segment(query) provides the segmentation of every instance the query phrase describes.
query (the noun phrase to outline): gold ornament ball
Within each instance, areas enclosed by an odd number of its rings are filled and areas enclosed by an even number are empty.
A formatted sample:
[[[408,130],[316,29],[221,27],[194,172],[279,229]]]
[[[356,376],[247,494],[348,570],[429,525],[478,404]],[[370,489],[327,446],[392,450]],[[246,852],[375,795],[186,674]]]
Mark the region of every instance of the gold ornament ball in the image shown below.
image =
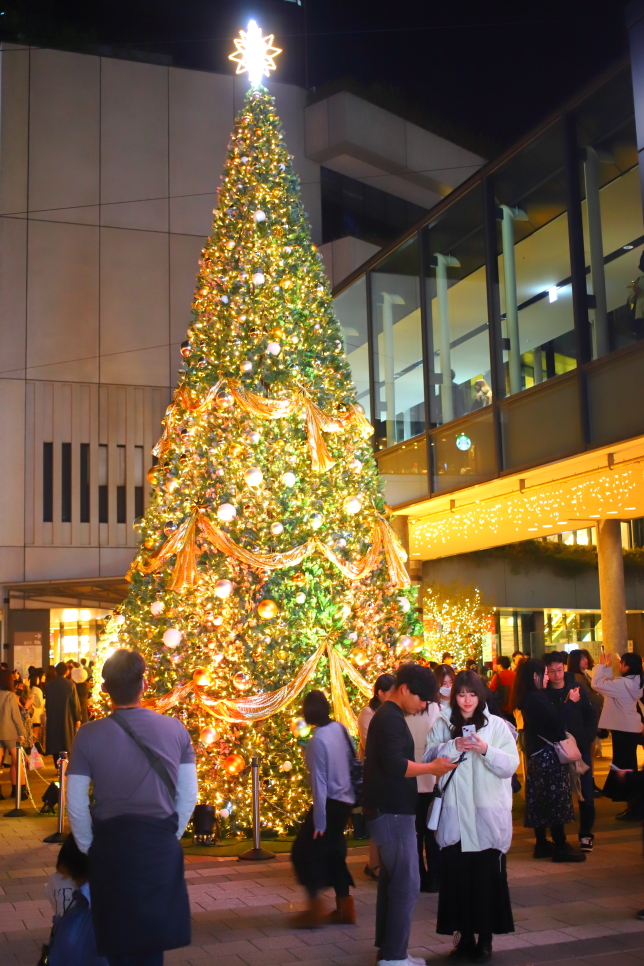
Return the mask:
[[[283,762],[280,766],[280,771],[287,773],[291,771],[293,766],[291,762],[287,760]]]
[[[233,776],[240,774],[242,770],[246,767],[246,763],[243,757],[238,754],[232,754],[227,756],[223,763],[224,770],[229,774]]]
[[[358,647],[352,650],[349,655],[352,662],[358,666],[363,666],[367,661],[367,654],[362,648]]]
[[[232,408],[234,402],[234,398],[230,393],[226,391],[222,391],[216,396],[215,403],[217,407],[223,409],[227,409]]]
[[[241,691],[245,691],[249,689],[252,682],[250,676],[244,672],[238,672],[233,678],[233,683],[234,687]]]
[[[279,609],[276,603],[270,599],[263,599],[257,606],[257,611],[259,616],[264,620],[272,620],[277,616]]]
[[[411,637],[412,645],[412,651],[418,651],[422,649],[424,645],[424,639],[420,636],[415,635]]]
[[[209,727],[203,727],[200,732],[199,739],[204,745],[208,745],[212,744],[217,741],[219,737],[219,733],[215,728]]]
[[[155,547],[156,543],[156,539],[152,537],[148,537],[144,542],[144,547],[147,549],[152,549]]]
[[[147,472],[147,477],[148,481],[151,485],[155,485],[158,480],[158,473],[156,467],[150,467]]]
[[[210,685],[210,678],[208,672],[205,668],[199,667],[194,669],[193,674],[193,680],[196,685],[202,687]]]
[[[277,652],[277,658],[281,661],[285,661],[288,657],[288,652],[282,649],[278,651]]]

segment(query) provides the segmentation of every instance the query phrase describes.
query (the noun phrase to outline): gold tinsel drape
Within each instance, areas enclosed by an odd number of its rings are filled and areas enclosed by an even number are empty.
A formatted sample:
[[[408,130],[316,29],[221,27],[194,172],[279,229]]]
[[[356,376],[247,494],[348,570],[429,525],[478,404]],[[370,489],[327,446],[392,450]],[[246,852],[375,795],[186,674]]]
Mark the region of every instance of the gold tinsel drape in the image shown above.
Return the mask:
[[[194,704],[210,716],[229,723],[246,724],[265,719],[284,710],[303,690],[313,675],[324,650],[328,653],[330,676],[330,686],[335,720],[340,721],[353,735],[357,734],[357,720],[350,703],[343,677],[344,673],[365,697],[370,698],[372,694],[372,687],[341,653],[327,643],[322,643],[305,663],[292,681],[277,690],[235,699],[224,699],[210,696],[205,689],[192,682],[178,686],[163,696],[143,701],[146,707],[162,712],[184,701],[190,691],[194,691]]]

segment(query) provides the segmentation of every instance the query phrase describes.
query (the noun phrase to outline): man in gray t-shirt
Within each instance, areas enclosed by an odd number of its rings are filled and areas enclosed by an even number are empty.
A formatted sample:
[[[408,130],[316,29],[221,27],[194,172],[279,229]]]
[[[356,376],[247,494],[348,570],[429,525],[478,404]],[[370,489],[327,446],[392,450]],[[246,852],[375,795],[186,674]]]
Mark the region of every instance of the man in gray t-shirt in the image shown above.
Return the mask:
[[[143,708],[141,699],[145,688],[145,661],[139,653],[123,649],[115,652],[103,665],[104,689],[111,697],[113,715],[82,725],[74,740],[67,775],[67,804],[72,831],[80,849],[89,854],[92,912],[99,956],[107,956],[109,966],[162,966],[164,951],[190,944],[190,912],[183,871],[183,852],[179,840],[192,814],[198,795],[195,758],[189,733],[180,720]],[[93,787],[93,805],[88,798],[90,781]]]

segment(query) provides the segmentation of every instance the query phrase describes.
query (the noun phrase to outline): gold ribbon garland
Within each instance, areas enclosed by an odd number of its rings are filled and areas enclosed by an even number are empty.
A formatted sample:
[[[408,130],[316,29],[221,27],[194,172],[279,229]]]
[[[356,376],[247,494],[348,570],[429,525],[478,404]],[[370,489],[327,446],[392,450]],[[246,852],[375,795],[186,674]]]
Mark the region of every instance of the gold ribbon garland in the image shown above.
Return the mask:
[[[189,389],[183,386],[175,390],[173,403],[166,410],[163,435],[151,452],[159,459],[163,458],[170,447],[173,435],[177,426],[180,406],[191,413],[202,412],[210,406],[220,390],[227,387],[237,404],[246,412],[260,419],[269,420],[285,418],[301,411],[305,419],[312,466],[314,473],[324,473],[334,465],[322,433],[343,432],[353,423],[360,436],[366,438],[373,434],[373,427],[354,403],[346,412],[330,418],[313,401],[305,389],[299,388],[295,393],[283,398],[269,399],[245,389],[239,381],[231,379],[225,380],[221,379],[211,387],[202,399],[195,399]]]
[[[206,516],[203,507],[197,506],[191,515],[165,543],[145,560],[138,557],[127,577],[131,579],[133,568],[144,574],[150,574],[161,568],[171,556],[177,555],[168,588],[182,594],[190,590],[198,583],[196,533],[197,526],[213,548],[257,570],[275,570],[297,565],[317,550],[337,567],[344,576],[353,581],[362,580],[378,567],[383,549],[390,580],[397,587],[409,586],[410,580],[404,565],[407,555],[396,535],[385,519],[378,515],[373,532],[371,548],[362,560],[355,564],[346,562],[318,539],[312,537],[304,544],[283,553],[267,553],[259,551],[250,551],[238,545]]]
[[[341,722],[352,734],[357,734],[357,720],[350,703],[343,677],[345,673],[357,689],[366,697],[372,697],[372,687],[356,669],[352,667],[343,655],[327,642],[320,644],[313,655],[307,660],[293,680],[277,690],[235,699],[214,698],[193,681],[178,686],[163,696],[144,700],[144,706],[163,713],[183,701],[190,691],[194,691],[196,705],[204,712],[214,718],[233,724],[248,724],[265,719],[282,711],[297,698],[313,675],[324,651],[328,652],[331,693],[335,719]]]

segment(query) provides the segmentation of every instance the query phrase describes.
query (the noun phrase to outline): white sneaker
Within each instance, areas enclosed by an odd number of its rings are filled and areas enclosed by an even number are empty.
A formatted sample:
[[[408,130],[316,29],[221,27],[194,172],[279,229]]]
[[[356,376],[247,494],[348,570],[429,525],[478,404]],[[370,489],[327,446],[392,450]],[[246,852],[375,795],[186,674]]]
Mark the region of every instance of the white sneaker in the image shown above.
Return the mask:
[[[414,957],[408,954],[406,962],[409,966],[426,966],[426,961],[424,958]]]
[[[403,960],[377,960],[377,966],[410,966],[407,959]]]

